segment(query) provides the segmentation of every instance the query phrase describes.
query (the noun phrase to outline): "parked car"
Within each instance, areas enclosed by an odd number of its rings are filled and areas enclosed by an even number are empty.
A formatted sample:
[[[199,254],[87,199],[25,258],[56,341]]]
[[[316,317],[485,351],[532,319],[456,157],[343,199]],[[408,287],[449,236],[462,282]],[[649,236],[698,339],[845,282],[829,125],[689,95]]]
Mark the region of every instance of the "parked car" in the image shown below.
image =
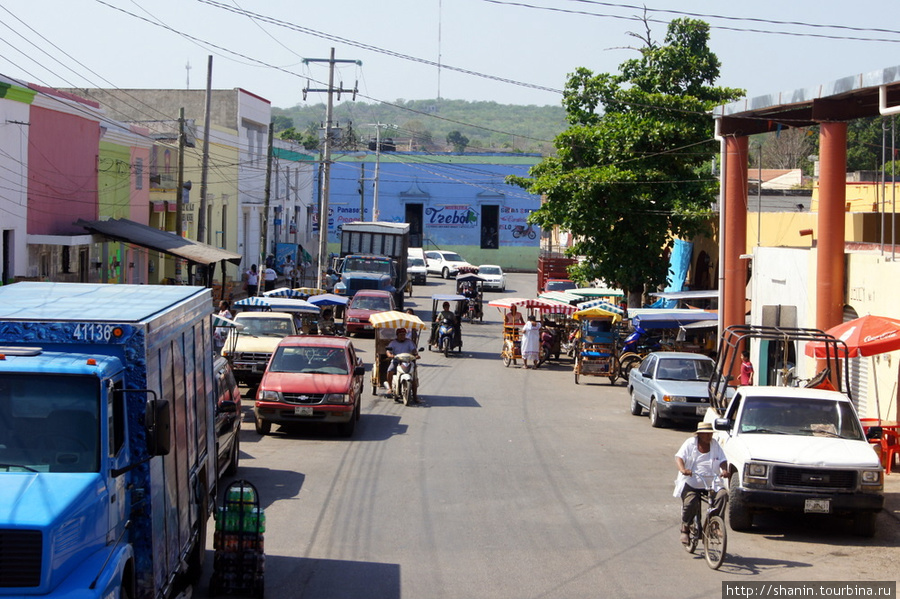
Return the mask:
[[[351,299],[346,312],[346,330],[349,336],[364,331],[372,331],[372,326],[369,320],[369,316],[374,313],[396,309],[393,296],[390,292],[383,290],[370,290],[359,290]]]
[[[460,267],[474,267],[466,261],[457,253],[449,251],[429,251],[425,253],[428,274],[433,274],[438,275],[445,279],[455,277]]]
[[[478,276],[484,279],[483,288],[501,291],[505,291],[505,277],[502,268],[497,265],[485,264],[478,267]]]
[[[215,358],[214,373],[216,380],[214,413],[217,456],[217,470],[220,478],[224,475],[232,476],[236,474],[239,464],[241,416],[241,396],[236,379],[227,360],[221,356]]]
[[[689,421],[698,421],[703,419],[709,407],[708,384],[716,363],[710,358],[701,354],[682,352],[652,352],[644,359],[639,368],[634,368],[630,370],[627,388],[631,398],[631,413],[640,416],[645,408],[649,411],[650,422],[653,427],[662,427],[668,420]]]
[[[270,434],[272,424],[337,423],[341,434],[347,437],[352,436],[360,416],[360,404],[365,368],[350,339],[345,337],[323,336],[292,336],[282,340],[274,352],[258,389],[254,409],[256,432],[262,435]]]
[[[422,258],[410,256],[408,260],[407,274],[414,285],[426,285],[427,270],[426,261]]]
[[[577,288],[577,284],[573,281],[568,279],[548,279],[545,283],[542,292],[555,291],[565,291]]]

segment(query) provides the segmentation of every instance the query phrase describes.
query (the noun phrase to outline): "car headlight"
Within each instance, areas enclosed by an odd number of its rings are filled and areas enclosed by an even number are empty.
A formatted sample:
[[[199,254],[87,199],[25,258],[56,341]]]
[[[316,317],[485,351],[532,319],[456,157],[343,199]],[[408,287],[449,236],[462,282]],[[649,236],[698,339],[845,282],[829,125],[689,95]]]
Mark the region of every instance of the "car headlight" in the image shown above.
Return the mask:
[[[321,403],[342,404],[346,404],[353,403],[349,394],[337,394],[334,393],[330,394],[325,394]]]
[[[350,318],[349,317],[348,322],[353,323],[358,323],[362,322],[361,319],[357,318]]]
[[[764,483],[768,477],[768,465],[759,463],[750,462],[745,465],[745,482],[750,483]]]
[[[258,400],[263,401],[279,402],[283,401],[283,397],[281,393],[277,391],[265,390],[261,390],[258,397]]]
[[[663,402],[682,402],[686,401],[686,396],[670,395],[663,395]]]
[[[861,480],[863,484],[871,485],[880,484],[882,483],[882,471],[878,470],[864,470],[862,473]]]

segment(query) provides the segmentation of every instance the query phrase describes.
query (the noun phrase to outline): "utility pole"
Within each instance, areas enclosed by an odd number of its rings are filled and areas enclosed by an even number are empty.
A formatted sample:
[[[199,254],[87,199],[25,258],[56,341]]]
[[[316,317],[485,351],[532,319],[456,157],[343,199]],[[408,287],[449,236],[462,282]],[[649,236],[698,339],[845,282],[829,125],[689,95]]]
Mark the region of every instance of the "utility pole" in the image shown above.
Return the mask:
[[[208,204],[207,193],[208,169],[209,158],[210,126],[211,89],[212,73],[212,66],[213,58],[211,54],[208,57],[208,71],[205,104],[204,137],[202,155],[201,181],[200,194],[200,209],[198,217],[197,236],[197,240],[209,244],[211,240],[207,237],[207,208]]]
[[[179,237],[183,237],[183,196],[184,174],[184,153],[185,141],[184,128],[185,120],[184,116],[185,112],[184,107],[179,108],[178,131],[178,166],[177,177],[176,200],[176,232]]]
[[[361,61],[355,60],[338,60],[334,59],[335,51],[332,47],[329,59],[304,59],[304,65],[313,62],[329,62],[329,79],[327,89],[312,89],[308,87],[303,89],[303,99],[305,100],[308,92],[327,92],[325,134],[323,156],[323,174],[321,184],[321,193],[319,215],[319,266],[318,281],[320,287],[324,287],[327,265],[328,210],[330,186],[330,174],[332,131],[333,95],[336,91],[339,100],[342,92],[352,92],[354,101],[357,91],[356,84],[353,90],[344,90],[342,84],[338,89],[334,89],[334,68],[336,63],[350,63],[361,65]]]
[[[265,265],[267,253],[267,240],[268,218],[270,202],[272,162],[273,156],[273,138],[274,124],[270,122],[268,130],[268,139],[267,160],[264,195],[264,209],[262,217],[261,246],[261,258],[259,272],[260,283],[264,279]],[[258,285],[259,296],[265,285]]]

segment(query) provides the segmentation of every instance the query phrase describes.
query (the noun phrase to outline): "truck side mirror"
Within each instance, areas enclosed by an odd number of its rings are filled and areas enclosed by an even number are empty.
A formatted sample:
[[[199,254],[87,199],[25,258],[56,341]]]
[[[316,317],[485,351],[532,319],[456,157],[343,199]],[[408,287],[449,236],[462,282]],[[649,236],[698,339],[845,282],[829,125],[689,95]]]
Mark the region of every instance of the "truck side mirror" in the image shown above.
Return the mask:
[[[714,422],[714,429],[718,430],[727,431],[731,431],[733,427],[733,423],[730,419],[724,418],[717,418]]]
[[[147,403],[145,422],[145,426],[147,430],[147,439],[148,453],[152,456],[161,456],[169,454],[171,442],[171,422],[170,405],[168,401],[163,399],[153,399]]]

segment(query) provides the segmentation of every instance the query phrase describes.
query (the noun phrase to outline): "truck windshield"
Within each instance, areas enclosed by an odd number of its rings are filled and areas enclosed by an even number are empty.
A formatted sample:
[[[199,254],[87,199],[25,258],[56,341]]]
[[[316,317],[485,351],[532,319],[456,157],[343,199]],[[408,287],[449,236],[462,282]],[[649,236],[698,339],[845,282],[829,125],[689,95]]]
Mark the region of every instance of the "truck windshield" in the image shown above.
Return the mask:
[[[249,318],[238,320],[245,327],[241,332],[245,334],[260,336],[272,336],[283,337],[294,334],[294,330],[290,319],[282,318]]]
[[[390,262],[384,260],[380,260],[357,258],[348,258],[344,260],[343,268],[343,272],[349,272],[353,271],[383,274],[391,274]]]
[[[97,378],[82,376],[19,374],[0,374],[0,471],[69,472],[98,472],[100,447],[99,382]]]
[[[849,403],[845,402],[798,398],[764,397],[746,398],[740,421],[740,433],[780,434],[837,437],[855,440],[863,440],[861,427]]]

